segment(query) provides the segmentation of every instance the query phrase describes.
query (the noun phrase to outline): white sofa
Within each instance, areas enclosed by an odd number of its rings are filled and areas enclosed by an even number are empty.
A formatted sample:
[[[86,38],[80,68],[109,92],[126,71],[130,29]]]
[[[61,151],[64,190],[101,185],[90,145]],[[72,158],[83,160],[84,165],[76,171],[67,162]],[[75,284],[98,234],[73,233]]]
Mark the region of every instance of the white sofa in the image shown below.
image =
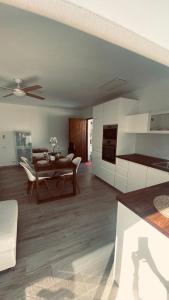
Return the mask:
[[[2,271],[6,269],[14,267],[16,264],[16,248],[17,230],[18,210],[18,204],[16,200],[8,200],[4,201],[0,201],[0,271]]]

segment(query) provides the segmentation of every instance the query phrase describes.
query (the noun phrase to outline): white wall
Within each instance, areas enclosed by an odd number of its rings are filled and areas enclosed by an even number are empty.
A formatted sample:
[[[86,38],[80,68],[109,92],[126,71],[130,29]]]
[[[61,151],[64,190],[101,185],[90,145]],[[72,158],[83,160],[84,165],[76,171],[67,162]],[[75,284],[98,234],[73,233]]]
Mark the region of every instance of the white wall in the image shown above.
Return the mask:
[[[136,92],[136,96],[139,100],[140,99],[139,111],[142,113],[143,112],[155,112],[169,110],[169,78],[166,78],[154,83],[149,86],[148,86],[137,91]]]
[[[93,106],[85,108],[81,110],[80,109],[80,113],[81,117],[86,119],[94,117],[93,116]]]
[[[140,100],[139,111],[140,113],[145,112],[150,112],[169,111],[169,78],[162,80],[153,84],[150,86],[140,90],[136,91],[136,95]],[[137,134],[136,137],[136,152],[138,153],[150,155],[159,157],[169,159],[169,135],[151,134]]]
[[[156,1],[152,0],[118,0],[92,0],[68,0],[68,1],[87,9],[114,22],[156,43],[165,48],[169,49],[169,20],[168,16],[169,8],[169,1],[167,0]]]
[[[45,147],[50,147],[49,140],[50,136],[56,136],[58,139],[59,145],[64,148],[65,153],[67,152],[68,144],[68,121],[69,117],[80,117],[83,111],[69,109],[36,107],[17,105],[8,104],[0,103],[0,132],[6,131],[23,130],[30,130],[32,133],[32,138],[33,146],[36,147],[44,146]],[[4,150],[0,146],[0,155],[2,159]],[[11,155],[11,161],[14,159]]]

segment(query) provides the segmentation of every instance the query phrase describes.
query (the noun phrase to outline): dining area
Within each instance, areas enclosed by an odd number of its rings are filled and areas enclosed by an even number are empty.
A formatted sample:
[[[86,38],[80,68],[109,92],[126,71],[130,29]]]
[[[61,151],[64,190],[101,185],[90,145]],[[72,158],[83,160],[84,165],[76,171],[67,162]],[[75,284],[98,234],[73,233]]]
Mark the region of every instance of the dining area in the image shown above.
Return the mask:
[[[33,156],[31,161],[27,158],[23,156],[20,157],[20,165],[23,169],[25,174],[27,177],[27,184],[26,191],[30,202],[32,199],[36,199],[36,203],[38,204],[50,201],[58,200],[66,197],[70,197],[74,196],[78,193],[80,193],[80,190],[78,180],[78,172],[81,161],[81,157],[75,157],[73,152],[65,156],[61,155],[61,153],[56,151],[50,152],[44,152],[40,157],[36,156]]]

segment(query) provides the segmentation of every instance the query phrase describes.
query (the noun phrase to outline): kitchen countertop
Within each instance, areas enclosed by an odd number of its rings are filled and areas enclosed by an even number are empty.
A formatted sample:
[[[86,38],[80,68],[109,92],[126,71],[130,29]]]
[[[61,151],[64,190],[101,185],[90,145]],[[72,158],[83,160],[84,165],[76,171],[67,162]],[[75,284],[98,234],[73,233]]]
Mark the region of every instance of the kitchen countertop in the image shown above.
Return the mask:
[[[169,195],[169,182],[165,182],[167,183],[164,183],[153,186],[124,194],[118,196],[117,199],[124,205],[139,216],[140,217],[153,226],[162,233],[168,237],[169,237],[169,218],[166,217],[159,213],[154,206],[153,201],[156,196],[163,195]]]
[[[147,166],[153,168],[161,170],[167,172],[169,172],[169,168],[168,170],[164,167],[156,165],[153,165],[160,162],[168,162],[168,160],[155,157],[143,155],[135,153],[134,154],[120,155],[119,155],[115,157],[119,158],[132,162]]]

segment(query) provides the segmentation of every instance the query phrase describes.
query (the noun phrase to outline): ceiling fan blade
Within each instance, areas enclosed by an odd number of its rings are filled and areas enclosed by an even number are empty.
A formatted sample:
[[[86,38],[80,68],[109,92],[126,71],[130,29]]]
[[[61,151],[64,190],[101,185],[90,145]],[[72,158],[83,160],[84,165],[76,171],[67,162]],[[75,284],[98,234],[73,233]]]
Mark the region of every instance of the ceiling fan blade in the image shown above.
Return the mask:
[[[13,93],[9,93],[11,94],[4,95],[3,97],[8,97],[13,95]]]
[[[35,98],[42,100],[46,99],[45,98],[38,95],[33,94],[29,93],[26,93],[27,96]]]
[[[27,92],[36,90],[42,88],[42,86],[38,85],[33,85],[35,86],[31,86],[22,88],[23,91],[27,93]]]
[[[12,89],[8,87],[0,86],[0,88],[7,89],[8,90],[12,90]]]

